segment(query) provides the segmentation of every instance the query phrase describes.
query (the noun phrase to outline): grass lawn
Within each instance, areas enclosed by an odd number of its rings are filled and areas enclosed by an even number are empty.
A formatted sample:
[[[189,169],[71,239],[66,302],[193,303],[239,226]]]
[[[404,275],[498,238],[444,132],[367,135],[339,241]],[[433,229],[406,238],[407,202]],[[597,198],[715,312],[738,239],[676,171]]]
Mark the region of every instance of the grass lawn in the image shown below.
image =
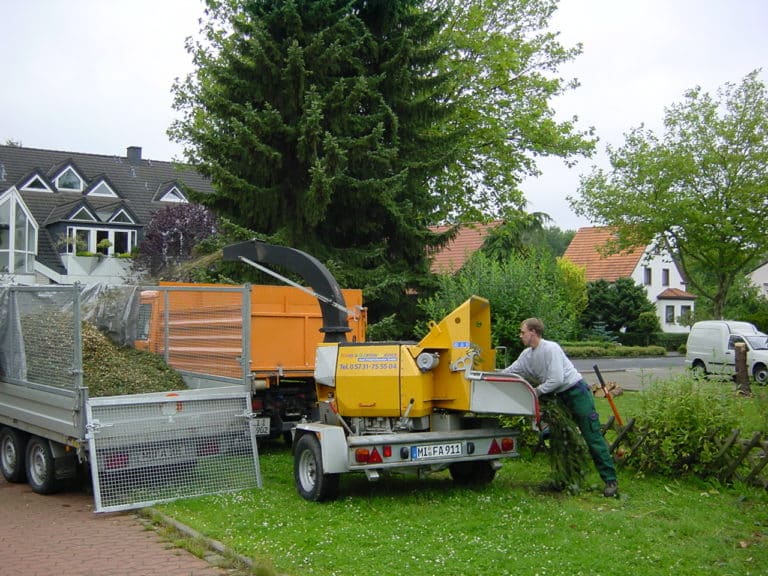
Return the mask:
[[[181,501],[159,507],[162,512],[219,541],[237,553],[254,559],[264,574],[363,576],[405,574],[410,576],[443,575],[656,575],[762,575],[768,573],[768,490],[743,486],[725,487],[688,478],[641,477],[627,467],[619,470],[621,498],[604,499],[598,476],[593,472],[584,490],[577,495],[540,493],[535,488],[549,473],[546,455],[526,456],[506,463],[489,486],[476,490],[455,487],[446,472],[421,480],[397,477],[370,484],[363,475],[342,477],[340,500],[324,504],[306,502],[297,495],[293,482],[291,453],[280,443],[260,447],[264,489]],[[631,417],[637,393],[627,393],[615,399],[623,417]],[[606,400],[596,399],[603,418],[611,412]]]

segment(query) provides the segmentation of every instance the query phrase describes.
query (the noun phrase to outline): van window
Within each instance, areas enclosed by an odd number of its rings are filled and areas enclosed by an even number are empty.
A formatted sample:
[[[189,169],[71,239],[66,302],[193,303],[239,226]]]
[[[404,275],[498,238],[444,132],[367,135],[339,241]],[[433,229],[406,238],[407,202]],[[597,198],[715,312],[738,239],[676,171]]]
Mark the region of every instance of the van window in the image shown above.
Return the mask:
[[[728,347],[729,350],[735,350],[735,344],[740,343],[744,343],[744,339],[740,336],[735,335],[731,335],[729,338]]]

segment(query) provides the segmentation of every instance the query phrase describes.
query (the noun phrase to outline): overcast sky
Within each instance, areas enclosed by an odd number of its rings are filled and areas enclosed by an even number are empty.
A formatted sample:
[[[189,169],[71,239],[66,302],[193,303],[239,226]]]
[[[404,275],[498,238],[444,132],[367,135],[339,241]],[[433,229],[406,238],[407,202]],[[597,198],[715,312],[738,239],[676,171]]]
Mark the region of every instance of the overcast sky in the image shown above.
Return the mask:
[[[177,114],[172,108],[171,83],[192,70],[191,59],[184,49],[185,37],[196,35],[203,8],[201,0],[0,0],[2,83],[0,90],[0,142],[15,140],[27,147],[124,156],[127,146],[142,146],[144,157],[159,160],[180,159],[181,148],[167,139],[166,130]],[[560,119],[578,115],[581,128],[594,126],[600,139],[599,154],[568,170],[559,159],[545,159],[540,164],[544,175],[523,183],[529,210],[547,212],[563,230],[591,224],[573,214],[564,198],[577,192],[578,176],[595,164],[606,165],[603,152],[606,144],[622,145],[626,131],[641,124],[660,131],[664,108],[682,100],[685,91],[698,85],[712,93],[726,82],[738,83],[753,69],[764,68],[761,78],[768,84],[768,0],[562,0],[551,25],[566,46],[583,43],[583,54],[560,71],[564,78],[577,77],[582,86],[552,103]]]

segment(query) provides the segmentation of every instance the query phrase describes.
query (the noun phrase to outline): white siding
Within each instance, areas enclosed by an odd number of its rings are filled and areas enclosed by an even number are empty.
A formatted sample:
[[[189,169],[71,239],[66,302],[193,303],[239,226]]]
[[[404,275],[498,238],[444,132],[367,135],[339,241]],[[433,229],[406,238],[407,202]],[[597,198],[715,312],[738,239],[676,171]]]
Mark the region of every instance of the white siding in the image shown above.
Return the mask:
[[[650,252],[647,248],[631,276],[635,282],[644,287],[650,301],[655,305],[660,324],[664,332],[689,332],[689,327],[676,323],[683,311],[683,307],[687,306],[694,311],[694,300],[659,300],[657,296],[669,288],[687,290],[681,274],[677,266],[668,254],[649,256]],[[667,322],[667,306],[674,306],[674,322]],[[665,275],[664,270],[668,270],[668,283],[664,286],[663,281]],[[650,274],[650,284],[646,284],[647,274]]]

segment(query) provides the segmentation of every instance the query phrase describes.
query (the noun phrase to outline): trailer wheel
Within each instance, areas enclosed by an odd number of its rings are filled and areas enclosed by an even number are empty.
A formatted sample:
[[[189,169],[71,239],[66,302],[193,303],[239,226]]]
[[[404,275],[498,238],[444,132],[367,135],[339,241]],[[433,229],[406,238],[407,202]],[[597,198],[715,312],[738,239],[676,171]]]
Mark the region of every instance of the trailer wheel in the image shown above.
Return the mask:
[[[469,461],[467,462],[458,462],[450,465],[449,470],[454,483],[461,486],[479,486],[488,484],[495,478],[496,470],[490,461]]]
[[[48,441],[40,437],[32,436],[28,441],[26,453],[26,462],[27,480],[29,485],[33,491],[39,494],[50,494],[56,492],[59,486],[55,474],[55,461]]]
[[[25,457],[25,451],[27,439],[26,434],[13,428],[3,427],[0,431],[0,470],[3,476],[8,482],[15,483],[23,482],[26,480]]]
[[[294,453],[294,475],[297,491],[305,500],[318,502],[332,500],[338,496],[339,474],[325,474],[323,470],[322,457],[320,443],[313,434],[303,434],[296,443]]]
[[[768,369],[765,364],[759,363],[754,366],[753,371],[753,376],[755,380],[758,384],[765,385],[768,381]]]

